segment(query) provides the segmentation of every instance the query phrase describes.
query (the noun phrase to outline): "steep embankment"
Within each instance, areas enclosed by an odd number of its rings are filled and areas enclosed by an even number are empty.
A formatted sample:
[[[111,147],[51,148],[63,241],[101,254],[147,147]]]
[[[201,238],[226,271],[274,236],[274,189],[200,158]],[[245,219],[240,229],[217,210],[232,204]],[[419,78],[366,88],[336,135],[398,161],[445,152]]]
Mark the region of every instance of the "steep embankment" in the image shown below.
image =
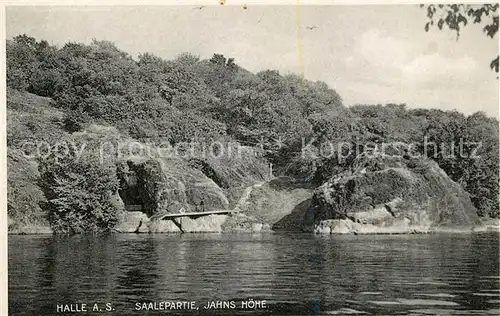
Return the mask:
[[[149,221],[148,217],[158,212],[169,212],[231,209],[238,210],[239,214],[233,216],[215,215],[193,219],[183,218],[182,226],[185,231],[198,232],[229,231],[307,230],[322,233],[402,233],[476,229],[480,222],[469,196],[460,185],[452,181],[436,163],[427,159],[401,159],[388,156],[369,157],[361,156],[354,161],[352,170],[337,174],[317,189],[305,187],[289,178],[270,179],[268,164],[253,147],[231,147],[233,155],[162,158],[155,154],[157,148],[141,143],[145,157],[125,149],[137,147],[138,142],[110,127],[90,126],[81,132],[70,134],[64,131],[64,115],[55,108],[51,99],[9,89],[8,98],[8,212],[10,233],[50,233],[48,205],[57,206],[53,213],[67,212],[65,221],[82,221],[73,228],[85,230],[88,222],[101,215],[98,207],[94,207],[95,197],[102,198],[99,205],[106,208],[106,216],[116,216],[116,230],[127,232],[174,232],[180,229],[171,221]],[[87,144],[78,165],[73,162],[75,152],[60,161],[65,163],[58,168],[46,159],[53,159],[49,153],[58,142],[65,142],[79,150],[82,144]],[[118,185],[102,189],[100,174],[107,174]],[[46,176],[52,174],[57,181],[47,188],[40,171],[42,165]],[[124,211],[127,205],[143,204],[146,213]],[[113,149],[122,148],[125,152],[101,152],[105,143]],[[51,190],[66,195],[48,197],[45,193]],[[75,187],[71,177],[86,179]],[[107,172],[90,174],[100,168]]]
[[[262,181],[249,186],[245,189],[232,210],[236,212],[231,215],[213,215],[194,218],[184,217],[175,221],[168,220],[150,220],[147,215],[141,212],[127,212],[125,217],[117,227],[118,232],[142,232],[163,233],[180,232],[180,225],[183,232],[268,232],[272,230],[292,230],[301,231],[305,212],[308,208],[313,190],[301,186],[290,178],[283,177],[273,179],[269,181]]]
[[[9,233],[18,234],[25,234],[48,233],[52,233],[41,206],[46,203],[46,199],[41,189],[37,185],[40,175],[38,171],[38,164],[25,158],[23,154],[18,150],[13,149],[7,151],[8,171],[8,192],[7,196],[8,218],[8,229]]]
[[[43,208],[47,201],[39,185],[40,177],[39,164],[36,158],[47,155],[50,150],[49,146],[54,144],[66,137],[67,133],[63,129],[63,113],[55,108],[53,99],[18,91],[13,89],[7,89],[7,196],[8,232],[14,234],[51,233],[52,231],[46,218],[46,213]]]
[[[147,158],[133,161],[129,159],[120,163],[119,174],[122,181],[122,199],[128,202],[133,197],[132,204],[137,203],[144,206],[144,212],[125,212],[121,217],[115,230],[119,232],[176,232],[180,231],[179,227],[171,221],[155,220],[151,221],[148,217],[158,213],[187,213],[199,211],[202,206],[204,211],[229,209],[229,202],[224,192],[215,182],[200,171],[191,167],[188,162],[183,159],[175,158],[166,159],[160,158]],[[193,221],[188,218],[182,218],[182,226],[184,231],[217,231],[217,225],[213,225],[212,218],[198,219]],[[135,179],[133,185],[134,191],[129,190],[132,184],[128,177],[133,172]]]
[[[288,177],[279,177],[266,182],[260,183],[248,188],[238,204],[238,209],[241,213],[230,218],[225,225],[225,230],[238,231],[258,231],[283,230],[301,230],[305,210],[306,210],[312,195],[313,189],[305,186]]]
[[[216,214],[194,218],[184,217],[171,220],[162,220],[150,219],[144,212],[126,212],[122,217],[119,224],[114,230],[118,232],[152,233],[187,232],[221,232],[224,230],[237,230],[237,226],[232,217],[235,216],[239,219],[236,221],[248,221],[251,219],[242,213],[230,216],[226,215],[216,215]],[[246,188],[238,201],[232,210],[235,212],[243,212],[247,207],[248,201],[254,188],[260,187],[266,182],[260,182]],[[183,207],[182,213],[189,213]],[[248,227],[249,231],[256,225]],[[171,213],[168,208],[166,208],[167,213]],[[228,225],[228,223],[233,220],[233,223]],[[222,210],[227,208],[221,207]],[[260,223],[253,223],[262,225]]]
[[[64,224],[65,232],[85,230],[87,220],[98,216],[116,216],[116,231],[135,231],[141,221],[158,212],[167,212],[230,209],[234,207],[247,187],[269,179],[269,170],[267,162],[257,154],[254,148],[229,144],[224,155],[216,156],[207,151],[203,153],[196,152],[194,156],[184,155],[177,156],[167,152],[164,158],[159,156],[166,153],[153,145],[140,143],[110,126],[90,125],[80,132],[70,133],[65,131],[64,113],[55,108],[52,99],[14,90],[8,90],[8,201],[9,233],[52,233],[50,219],[52,214],[58,214],[57,224]],[[103,198],[100,206],[106,207],[106,215],[85,208],[87,204],[92,205],[95,200],[84,192],[100,187],[99,178],[90,178],[89,171],[100,169],[114,173],[109,175],[120,184],[113,190],[104,189],[94,190],[93,194]],[[182,226],[195,231],[211,231],[211,220],[223,225],[220,217],[207,217],[205,221],[195,220],[189,226],[190,220],[186,219]],[[125,212],[126,207],[135,204],[143,205],[146,213]],[[171,229],[162,227],[168,224],[155,223],[150,230],[157,232],[179,229],[174,225]],[[83,180],[77,185],[72,185],[71,176]],[[65,145],[70,147],[69,155],[64,154]],[[47,192],[58,194],[47,197]],[[48,184],[47,177],[55,180]],[[61,145],[57,153],[55,145]],[[141,231],[148,227],[142,224]],[[129,178],[133,173],[135,180]]]
[[[451,180],[435,162],[425,159],[398,158],[382,155],[371,157],[364,155],[355,159],[353,172],[347,172],[334,177],[316,189],[313,199],[314,219],[307,228],[318,233],[402,233],[444,231],[468,231],[481,224],[469,196],[460,185]]]
[[[194,218],[185,217],[175,220],[149,220],[150,215],[165,213],[185,213],[216,210],[227,210],[231,209],[242,211],[251,195],[253,189],[264,183],[269,177],[268,167],[264,160],[255,155],[250,147],[238,148],[238,154],[232,157],[221,157],[220,160],[214,157],[185,159],[176,157],[165,158],[157,157],[142,158],[133,160],[125,159],[119,163],[119,176],[121,180],[121,196],[126,204],[140,204],[144,205],[146,215],[136,212],[127,212],[122,215],[115,230],[122,232],[180,232],[182,227],[182,232],[219,232],[227,228],[226,221],[229,217],[225,215],[213,215]],[[130,173],[134,175],[133,185],[129,178]]]

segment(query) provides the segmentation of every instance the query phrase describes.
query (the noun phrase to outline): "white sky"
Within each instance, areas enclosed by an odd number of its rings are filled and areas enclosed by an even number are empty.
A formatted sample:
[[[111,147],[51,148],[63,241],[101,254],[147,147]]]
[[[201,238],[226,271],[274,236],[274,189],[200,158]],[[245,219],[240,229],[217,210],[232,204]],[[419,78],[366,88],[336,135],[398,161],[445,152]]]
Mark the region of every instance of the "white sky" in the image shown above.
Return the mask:
[[[489,69],[489,63],[498,54],[499,46],[498,37],[491,39],[483,34],[480,26],[469,24],[461,33],[459,40],[449,30],[425,32],[426,12],[416,5],[324,6],[301,6],[299,12],[295,6],[265,6],[249,5],[245,11],[241,6],[216,5],[197,10],[195,6],[75,7],[8,7],[6,11],[7,25],[6,33],[7,39],[23,33],[59,46],[69,41],[89,43],[92,38],[113,41],[121,49],[136,57],[138,53],[150,52],[170,60],[182,52],[191,52],[208,59],[214,53],[222,53],[228,57],[233,57],[239,65],[253,72],[268,69],[277,69],[283,74],[303,71],[307,79],[324,81],[341,95],[345,105],[364,104],[407,103],[409,107],[453,109],[469,114],[480,110],[498,118],[499,84],[495,72]],[[311,31],[305,26],[318,26]]]

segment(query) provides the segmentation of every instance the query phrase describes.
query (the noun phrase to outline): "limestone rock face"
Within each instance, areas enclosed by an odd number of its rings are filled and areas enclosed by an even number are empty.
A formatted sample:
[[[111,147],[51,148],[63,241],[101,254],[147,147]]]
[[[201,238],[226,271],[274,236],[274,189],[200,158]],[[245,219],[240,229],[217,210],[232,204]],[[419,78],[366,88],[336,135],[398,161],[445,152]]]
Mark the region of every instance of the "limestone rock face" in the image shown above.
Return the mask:
[[[179,229],[172,221],[168,220],[160,220],[156,221],[151,221],[148,227],[149,227],[149,232],[154,233],[180,233]]]
[[[231,216],[224,225],[224,231],[255,232],[269,232],[276,230],[301,231],[303,224],[303,217],[310,204],[310,199],[313,192],[313,188],[305,187],[303,183],[299,183],[294,179],[287,177],[278,177],[271,180],[259,182],[244,189],[234,208],[241,213]]]
[[[330,223],[326,221],[321,221],[315,226],[314,231],[317,234],[330,234],[331,232],[331,230]]]
[[[189,159],[189,166],[200,171],[219,186],[224,192],[232,208],[236,205],[246,189],[253,184],[272,179],[268,163],[259,153],[257,148],[233,145],[226,148],[224,154],[217,158],[210,155],[205,155],[205,157],[193,158]]]
[[[186,161],[179,159],[173,159],[156,158],[136,161],[128,161],[121,164],[120,168],[122,184],[124,188],[124,198],[127,199],[126,195],[131,195],[139,202],[131,202],[130,204],[138,203],[143,205],[149,216],[159,212],[188,212],[195,211],[198,205],[202,204],[204,210],[221,210],[229,208],[229,203],[222,189],[208,177],[204,175],[201,171],[191,168]],[[134,174],[135,179],[133,184],[134,190],[132,193],[127,193],[132,185],[127,182],[126,175],[131,173]]]
[[[182,228],[184,232],[223,232],[222,226],[229,216],[225,215],[210,215],[194,219],[187,217],[182,218],[181,222]]]
[[[358,157],[354,163],[354,171],[337,175],[316,189],[312,200],[315,224],[312,229],[318,233],[401,233],[426,232],[439,230],[460,229],[470,230],[480,224],[477,212],[468,195],[460,185],[451,180],[435,162],[425,159],[406,159],[380,155],[369,157]]]
[[[114,227],[117,232],[127,233],[144,232],[144,229],[148,227],[149,219],[147,215],[143,213],[138,211],[134,212],[130,211],[130,212],[123,212],[119,218],[118,224]]]
[[[257,180],[263,181],[270,174],[264,163],[257,157],[243,149],[241,156],[204,159],[195,159],[150,157],[131,159],[125,159],[118,164],[118,174],[121,184],[121,190],[120,195],[125,205],[139,205],[143,207],[142,215],[134,215],[129,211],[120,221],[115,230],[125,232],[146,232],[163,233],[180,232],[180,225],[184,232],[216,232],[227,231],[230,216],[224,215],[213,215],[194,218],[184,217],[176,219],[177,224],[170,220],[157,220],[149,217],[159,213],[186,213],[202,211],[237,209],[241,211],[246,211],[247,201]],[[247,231],[270,231],[270,224],[253,220],[245,221]]]
[[[147,215],[141,212],[126,212],[119,222],[115,229],[116,232],[125,233],[180,233],[181,231],[179,227],[171,220],[150,220]],[[188,233],[215,233],[224,231],[222,227],[228,217],[227,215],[210,215],[202,217],[194,218],[184,217],[175,219],[181,227],[183,232]]]
[[[125,205],[118,193],[115,193],[111,195],[109,199],[111,204],[114,208],[117,213],[120,213],[125,211]]]

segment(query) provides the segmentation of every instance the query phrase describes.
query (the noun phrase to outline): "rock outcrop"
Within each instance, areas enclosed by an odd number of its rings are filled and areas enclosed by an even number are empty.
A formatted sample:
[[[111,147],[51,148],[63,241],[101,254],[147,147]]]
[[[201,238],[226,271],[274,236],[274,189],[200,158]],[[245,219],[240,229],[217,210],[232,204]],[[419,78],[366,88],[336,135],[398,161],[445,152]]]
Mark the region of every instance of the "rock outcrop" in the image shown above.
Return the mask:
[[[173,220],[152,220],[145,214],[141,212],[127,212],[116,228],[117,232],[142,233],[174,233],[183,232],[268,232],[274,230],[293,230],[300,231],[303,225],[302,220],[305,211],[310,203],[310,198],[313,191],[311,188],[305,188],[296,183],[290,178],[277,178],[270,181],[263,181],[247,187],[243,192],[232,210],[238,212],[231,215],[216,215],[204,216],[196,218],[184,217]]]
[[[230,144],[226,150],[225,154],[218,157],[207,155],[203,158],[193,158],[189,159],[189,165],[193,168],[200,170],[206,176],[215,182],[224,192],[228,199],[231,208],[235,207],[246,189],[250,186],[265,181],[270,180],[271,178],[268,162],[262,157],[262,153],[258,148],[238,145],[234,144]]]
[[[144,156],[111,156],[112,163],[117,165],[117,176],[120,181],[120,192],[110,192],[113,206],[120,215],[115,230],[121,232],[137,233],[156,232],[181,232],[179,223],[169,220],[156,221],[150,219],[154,214],[234,209],[240,212],[232,216],[216,215],[182,219],[182,231],[187,232],[215,232],[230,231],[263,232],[274,230],[304,230],[319,233],[401,233],[468,230],[481,231],[481,224],[469,196],[460,185],[452,181],[434,161],[422,158],[406,159],[380,155],[371,157],[364,155],[355,159],[350,170],[334,176],[328,181],[316,189],[304,186],[291,178],[282,177],[273,179],[264,160],[247,148],[241,151],[239,156],[216,158],[195,158]],[[46,215],[41,213],[37,221],[21,221],[26,210],[44,201],[44,197],[34,183],[39,176],[36,171],[36,166],[17,168],[16,164],[23,162],[14,151],[9,151],[9,164],[9,180],[17,183],[9,186],[9,233],[29,233],[52,232],[42,220]],[[101,127],[92,127],[80,134],[87,141],[116,143],[137,142],[127,139],[112,129]],[[142,212],[123,211],[130,205],[139,204],[144,208]],[[19,176],[11,171],[24,170]],[[148,152],[154,152],[154,148],[146,148]],[[23,185],[27,181],[33,188]],[[98,154],[94,149],[90,154]]]
[[[143,204],[149,215],[153,215],[159,212],[177,212],[184,208],[183,212],[190,212],[195,210],[198,205],[202,204],[205,210],[222,209],[228,209],[229,203],[222,189],[211,179],[204,175],[201,171],[191,168],[187,162],[181,159],[151,158],[152,159],[129,160],[120,164],[119,173],[122,185],[122,197],[127,205],[127,199],[132,198],[140,202],[132,202]],[[134,183],[132,184],[127,178],[130,173],[134,174]],[[126,192],[130,187],[135,187],[134,193]]]
[[[262,183],[270,177],[267,165],[247,148],[233,154],[233,157],[221,157],[220,160],[213,158],[207,159],[171,157],[166,158],[158,157],[141,157],[125,158],[118,162],[118,174],[121,184],[121,190],[120,195],[125,205],[143,205],[143,212],[127,212],[120,219],[116,228],[117,232],[180,232],[182,226],[182,232],[216,232],[227,231],[229,226],[225,223],[232,217],[225,215],[213,215],[194,218],[186,217],[173,220],[149,220],[152,215],[166,213],[185,213],[216,210],[232,210],[245,211],[244,207],[256,182]],[[268,226],[250,221],[251,230],[256,231],[266,230]],[[246,222],[251,218],[242,214],[239,218],[246,218],[239,223]],[[238,231],[238,224],[233,226]]]
[[[144,213],[136,211],[126,212],[120,220],[118,225],[114,228],[114,232],[125,233],[198,233],[208,233],[223,232],[223,225],[229,216],[225,215],[211,215],[195,218],[184,217],[173,220],[152,220]]]
[[[457,230],[470,230],[480,224],[477,212],[468,195],[460,185],[451,180],[435,162],[424,158],[406,159],[383,155],[361,155],[354,161],[352,170],[336,176],[316,189],[312,200],[314,220],[306,229],[318,233],[406,233]]]
[[[236,207],[242,214],[231,217],[225,225],[227,230],[245,231],[249,232],[279,230],[290,230],[301,231],[303,216],[314,190],[299,183],[292,178],[286,177],[279,177],[265,182],[261,182],[247,188],[244,192]]]
[[[118,220],[118,224],[114,228],[114,232],[126,233],[130,233],[149,232],[145,229],[150,221],[148,216],[144,213],[139,211],[131,211],[122,213]]]

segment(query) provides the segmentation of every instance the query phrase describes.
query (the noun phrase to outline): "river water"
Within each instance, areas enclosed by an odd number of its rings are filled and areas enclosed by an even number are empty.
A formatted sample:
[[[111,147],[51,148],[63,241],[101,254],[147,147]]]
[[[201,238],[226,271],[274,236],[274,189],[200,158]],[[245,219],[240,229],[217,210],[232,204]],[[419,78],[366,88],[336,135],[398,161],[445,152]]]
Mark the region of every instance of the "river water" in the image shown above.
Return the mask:
[[[173,315],[177,314],[210,315],[256,314],[291,315],[342,315],[351,313],[379,315],[498,315],[500,305],[499,250],[499,233],[469,234],[334,236],[315,236],[307,234],[229,234],[154,234],[150,235],[118,234],[101,236],[79,235],[69,237],[49,236],[9,236],[9,315],[57,315],[57,304],[87,304],[87,311],[96,303],[103,311],[106,303],[111,303],[112,311],[86,314],[121,315]],[[196,301],[197,310],[138,311],[135,303],[183,301]],[[208,301],[234,301],[235,309],[204,309]],[[240,302],[260,301],[265,308],[249,309]]]

